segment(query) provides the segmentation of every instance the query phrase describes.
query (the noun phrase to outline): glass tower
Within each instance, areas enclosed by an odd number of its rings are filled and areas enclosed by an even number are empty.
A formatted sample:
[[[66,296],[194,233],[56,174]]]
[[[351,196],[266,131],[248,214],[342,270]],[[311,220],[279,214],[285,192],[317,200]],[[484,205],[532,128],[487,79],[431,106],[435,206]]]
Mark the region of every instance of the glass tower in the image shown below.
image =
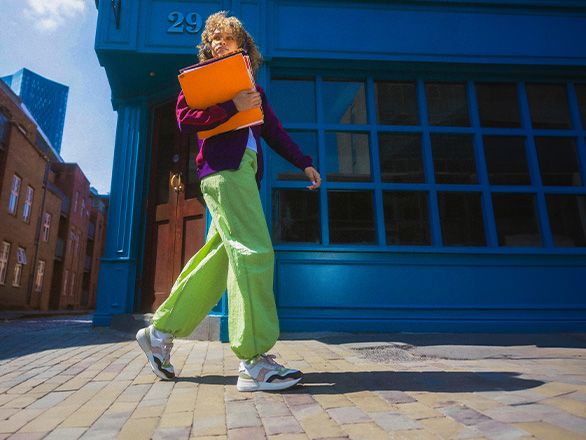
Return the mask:
[[[43,77],[25,68],[24,68],[13,74],[0,78],[20,97],[37,122],[51,142],[55,150],[59,153],[61,147],[68,93],[69,88],[66,86]]]

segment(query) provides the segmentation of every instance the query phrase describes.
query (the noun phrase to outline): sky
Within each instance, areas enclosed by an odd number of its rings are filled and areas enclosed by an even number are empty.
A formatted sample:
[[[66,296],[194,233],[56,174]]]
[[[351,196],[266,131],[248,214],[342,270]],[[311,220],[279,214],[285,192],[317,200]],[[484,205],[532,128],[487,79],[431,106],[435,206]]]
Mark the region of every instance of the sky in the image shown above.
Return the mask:
[[[99,64],[94,48],[97,14],[94,0],[0,0],[0,15],[2,22],[0,29],[0,76],[12,74],[25,67],[49,79],[68,86],[69,90],[61,151],[62,158],[67,162],[77,162],[92,185],[102,194],[110,191],[116,125],[116,115],[111,104],[111,95],[105,71]]]

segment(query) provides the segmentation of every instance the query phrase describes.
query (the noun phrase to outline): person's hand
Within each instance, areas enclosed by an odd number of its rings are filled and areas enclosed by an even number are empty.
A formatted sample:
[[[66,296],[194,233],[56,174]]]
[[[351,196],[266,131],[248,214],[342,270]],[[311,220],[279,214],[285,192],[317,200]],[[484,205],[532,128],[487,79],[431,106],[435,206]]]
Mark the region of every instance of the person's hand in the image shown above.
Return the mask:
[[[254,89],[240,91],[233,99],[234,103],[236,107],[239,112],[245,111],[253,108],[261,106],[261,97],[259,92]]]
[[[321,178],[319,173],[315,168],[310,166],[305,168],[304,171],[305,174],[311,182],[312,184],[313,185],[307,186],[308,189],[313,190],[314,190],[320,187],[321,183]]]

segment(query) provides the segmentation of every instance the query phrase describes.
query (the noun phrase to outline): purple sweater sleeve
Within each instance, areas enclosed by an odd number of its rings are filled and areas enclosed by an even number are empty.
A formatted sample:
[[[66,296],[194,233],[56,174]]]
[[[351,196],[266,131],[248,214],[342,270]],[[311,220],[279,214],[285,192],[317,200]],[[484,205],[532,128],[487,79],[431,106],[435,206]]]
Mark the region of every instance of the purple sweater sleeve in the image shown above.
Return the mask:
[[[176,115],[179,128],[182,133],[191,133],[199,131],[212,129],[225,122],[238,112],[234,102],[231,100],[211,106],[205,109],[193,109],[189,107],[182,91],[181,91],[178,97],[176,108]]]
[[[290,137],[284,129],[277,117],[268,103],[263,89],[257,86],[257,88],[261,95],[262,101],[262,107],[264,115],[264,123],[261,130],[261,135],[270,147],[280,155],[295,166],[302,170],[312,165],[312,157],[303,154],[299,147]]]

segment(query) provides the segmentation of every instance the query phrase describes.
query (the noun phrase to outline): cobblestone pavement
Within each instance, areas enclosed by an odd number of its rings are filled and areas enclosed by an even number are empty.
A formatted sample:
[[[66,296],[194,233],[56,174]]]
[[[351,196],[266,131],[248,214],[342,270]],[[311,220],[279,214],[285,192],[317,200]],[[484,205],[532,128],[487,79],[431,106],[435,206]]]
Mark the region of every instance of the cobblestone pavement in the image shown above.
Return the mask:
[[[273,350],[280,360],[307,373],[303,385],[282,393],[240,393],[235,389],[238,362],[226,343],[177,340],[171,356],[179,377],[173,382],[162,382],[149,371],[143,354],[131,336],[108,329],[92,328],[88,316],[0,322],[0,439],[190,439],[360,439],[523,439],[530,438],[564,440],[586,438],[586,338],[582,335],[490,335],[480,338],[449,335],[287,335]]]

